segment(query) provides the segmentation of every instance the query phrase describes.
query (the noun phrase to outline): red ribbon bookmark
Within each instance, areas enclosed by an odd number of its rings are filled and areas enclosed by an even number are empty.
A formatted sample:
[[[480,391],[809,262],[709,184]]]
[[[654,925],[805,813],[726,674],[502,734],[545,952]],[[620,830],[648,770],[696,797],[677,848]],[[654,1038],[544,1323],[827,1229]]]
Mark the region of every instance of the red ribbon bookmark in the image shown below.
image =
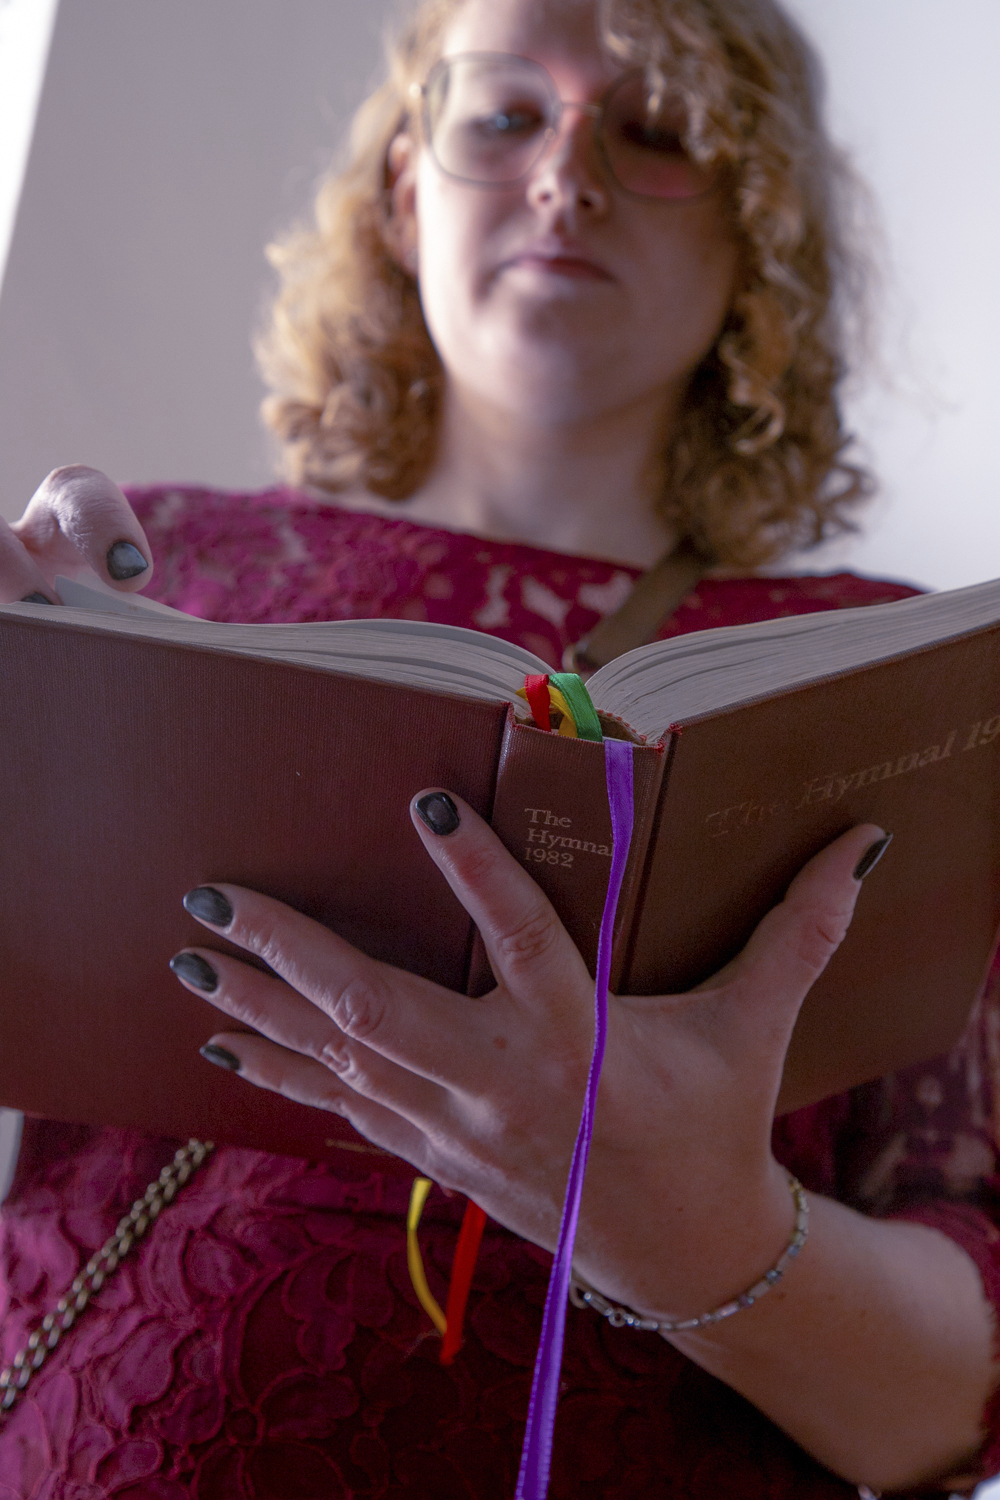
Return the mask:
[[[525,676],[525,695],[532,712],[536,726],[546,732],[551,731],[550,710],[549,679],[547,674]]]
[[[487,1214],[470,1199],[467,1204],[453,1262],[446,1306],[446,1329],[440,1354],[440,1363],[445,1366],[451,1364],[461,1345],[465,1311],[483,1232],[487,1221]]]

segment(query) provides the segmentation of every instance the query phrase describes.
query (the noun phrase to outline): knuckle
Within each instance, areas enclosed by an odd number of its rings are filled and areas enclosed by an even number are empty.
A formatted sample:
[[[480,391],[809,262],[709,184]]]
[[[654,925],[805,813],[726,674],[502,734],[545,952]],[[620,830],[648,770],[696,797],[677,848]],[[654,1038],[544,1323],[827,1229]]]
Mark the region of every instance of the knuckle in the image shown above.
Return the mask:
[[[462,877],[471,885],[477,885],[484,882],[488,882],[495,877],[498,861],[496,848],[487,843],[478,841],[462,851]]]
[[[56,508],[60,527],[64,535],[80,549],[98,549],[102,555],[110,540],[118,539],[115,534],[124,530],[122,509],[112,496],[71,496]]]
[[[367,1096],[374,1092],[374,1082],[370,1068],[366,1068],[362,1063],[357,1052],[342,1042],[332,1041],[323,1046],[319,1060],[348,1088],[355,1093]]]
[[[814,929],[819,941],[831,949],[835,949],[844,939],[847,929],[847,922],[836,914],[826,913],[816,919]]]
[[[133,516],[121,489],[101,471],[77,465],[54,471],[46,480],[40,492],[57,519],[61,531],[80,545],[103,540],[104,532],[118,530]]]
[[[237,982],[231,981],[225,984],[223,997],[226,1002],[229,1013],[235,1016],[241,1023],[250,1027],[256,1032],[266,1036],[268,1032],[269,1022],[273,1021],[273,1015],[264,1001],[247,994],[245,988]]]
[[[306,994],[309,986],[309,968],[294,957],[297,951],[294,930],[282,913],[272,914],[266,906],[259,911],[256,903],[244,897],[237,903],[233,923],[226,930],[227,938],[251,952],[294,989]]]
[[[235,918],[227,933],[230,938],[242,946],[246,946],[272,968],[278,970],[282,967],[281,962],[286,943],[278,922],[265,916],[254,918],[252,914],[242,918],[238,907]]]
[[[82,464],[73,464],[56,467],[46,476],[40,489],[46,492],[53,499],[68,490],[76,491],[82,486],[91,487],[95,486],[108,487],[113,483],[100,471]]]
[[[508,967],[519,968],[528,967],[538,962],[549,954],[558,940],[559,930],[551,913],[547,910],[535,909],[514,929],[501,935],[497,941],[498,954]]]
[[[848,929],[850,917],[849,913],[827,907],[814,907],[805,911],[797,936],[796,948],[802,960],[815,968],[822,968],[841,944]]]
[[[327,1009],[332,1020],[345,1035],[355,1040],[368,1040],[382,1028],[386,1014],[386,998],[380,988],[369,980],[356,977],[343,986],[332,998]]]
[[[318,1061],[342,1078],[352,1064],[350,1049],[345,1038],[338,1033],[323,1044],[318,1053]]]

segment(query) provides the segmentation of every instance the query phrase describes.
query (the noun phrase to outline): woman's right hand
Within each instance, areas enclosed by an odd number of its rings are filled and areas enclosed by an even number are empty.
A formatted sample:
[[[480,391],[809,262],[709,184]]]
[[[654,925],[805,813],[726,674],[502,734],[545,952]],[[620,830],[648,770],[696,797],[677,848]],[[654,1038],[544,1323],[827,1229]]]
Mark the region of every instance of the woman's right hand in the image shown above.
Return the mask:
[[[23,601],[59,603],[54,588],[55,575],[92,577],[122,592],[136,592],[151,579],[152,555],[148,542],[122,491],[103,473],[79,464],[53,470],[37,489],[20,520],[9,525],[0,520],[0,603]]]

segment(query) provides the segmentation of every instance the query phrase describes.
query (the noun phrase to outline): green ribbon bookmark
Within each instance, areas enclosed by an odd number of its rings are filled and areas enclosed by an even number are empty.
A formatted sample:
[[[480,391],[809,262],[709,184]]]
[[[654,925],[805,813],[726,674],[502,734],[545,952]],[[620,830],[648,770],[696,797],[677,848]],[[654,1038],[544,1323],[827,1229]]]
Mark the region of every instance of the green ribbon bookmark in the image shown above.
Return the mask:
[[[549,682],[561,691],[568,705],[577,729],[578,738],[601,742],[604,737],[599,718],[584,682],[578,674],[565,672],[554,672],[549,674]]]

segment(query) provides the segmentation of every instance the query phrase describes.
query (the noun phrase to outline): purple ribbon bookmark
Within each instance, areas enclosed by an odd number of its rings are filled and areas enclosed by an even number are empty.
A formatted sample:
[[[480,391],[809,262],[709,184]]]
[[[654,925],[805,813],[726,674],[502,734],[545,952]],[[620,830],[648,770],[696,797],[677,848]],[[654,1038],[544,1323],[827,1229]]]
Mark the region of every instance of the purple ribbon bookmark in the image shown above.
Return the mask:
[[[613,839],[611,869],[600,929],[595,988],[595,1029],[593,1050],[580,1125],[571,1162],[558,1242],[550,1277],[534,1374],[515,1500],[545,1500],[548,1486],[573,1252],[607,1034],[608,993],[614,925],[620,892],[632,837],[634,809],[632,744],[605,738],[606,779]]]

